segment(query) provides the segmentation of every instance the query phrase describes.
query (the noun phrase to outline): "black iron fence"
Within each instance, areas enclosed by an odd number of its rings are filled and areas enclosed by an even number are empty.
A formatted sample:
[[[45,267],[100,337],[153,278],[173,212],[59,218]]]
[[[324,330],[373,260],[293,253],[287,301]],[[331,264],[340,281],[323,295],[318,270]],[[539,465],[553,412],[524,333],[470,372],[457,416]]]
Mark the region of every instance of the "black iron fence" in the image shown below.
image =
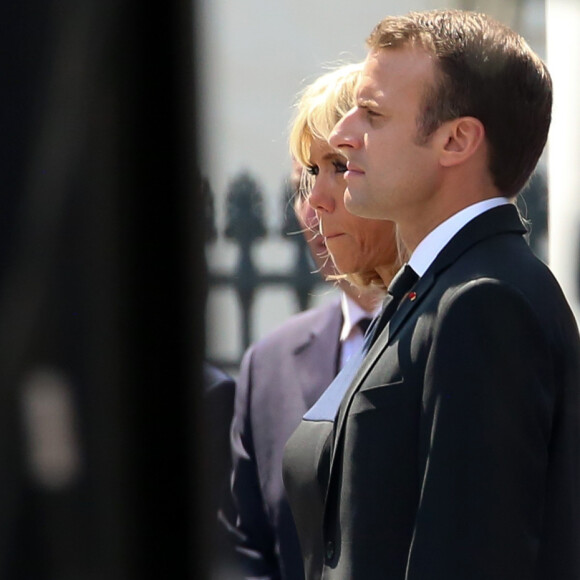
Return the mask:
[[[219,272],[212,269],[212,264],[208,264],[208,280],[209,292],[222,288],[229,288],[235,292],[240,313],[241,335],[240,351],[233,359],[218,353],[212,356],[212,362],[222,369],[236,373],[244,350],[256,339],[254,309],[257,292],[266,287],[280,287],[291,290],[295,299],[295,312],[309,308],[317,286],[323,284],[321,277],[314,272],[315,268],[299,224],[294,213],[292,199],[294,193],[289,181],[283,183],[279,206],[282,216],[282,227],[277,231],[269,231],[264,214],[264,195],[257,179],[247,172],[243,172],[232,181],[226,194],[226,216],[222,236],[238,248],[236,265],[229,272]],[[258,243],[266,239],[280,238],[289,246],[293,246],[293,256],[289,267],[284,273],[269,273],[255,260],[254,249]],[[217,239],[218,231],[215,223],[214,196],[210,186],[206,180],[204,187],[207,205],[207,241],[211,243]]]

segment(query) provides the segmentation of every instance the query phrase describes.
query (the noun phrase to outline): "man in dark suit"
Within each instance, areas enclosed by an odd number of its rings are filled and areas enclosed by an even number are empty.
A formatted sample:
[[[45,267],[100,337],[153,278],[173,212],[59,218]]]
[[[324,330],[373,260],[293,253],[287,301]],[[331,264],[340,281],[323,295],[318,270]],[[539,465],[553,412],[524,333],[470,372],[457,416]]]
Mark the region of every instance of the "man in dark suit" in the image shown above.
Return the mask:
[[[348,158],[346,205],[355,215],[394,220],[411,255],[405,270],[419,280],[406,292],[393,316],[388,303],[376,329],[375,340],[341,400],[334,424],[323,510],[318,529],[307,529],[309,512],[302,497],[296,455],[313,453],[295,449],[285,466],[292,508],[303,527],[300,533],[304,545],[323,545],[325,549],[304,556],[317,564],[308,578],[363,580],[571,580],[580,578],[580,344],[575,320],[553,275],[532,253],[524,238],[525,230],[513,202],[529,178],[545,145],[550,121],[552,97],[550,76],[544,64],[514,32],[485,16],[456,11],[438,11],[384,19],[371,34],[367,59],[357,93],[357,104],[336,127],[329,141]],[[308,541],[308,534],[322,534],[322,544]],[[328,417],[328,407],[315,416]]]

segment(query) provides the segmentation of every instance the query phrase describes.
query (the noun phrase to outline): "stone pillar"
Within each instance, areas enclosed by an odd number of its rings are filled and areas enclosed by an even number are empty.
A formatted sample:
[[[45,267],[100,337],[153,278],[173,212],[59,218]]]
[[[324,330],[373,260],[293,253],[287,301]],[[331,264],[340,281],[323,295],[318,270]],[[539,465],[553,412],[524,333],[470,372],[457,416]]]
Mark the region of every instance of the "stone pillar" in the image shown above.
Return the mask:
[[[580,170],[578,166],[580,155],[580,114],[578,108],[580,96],[580,38],[577,33],[580,22],[580,4],[575,0],[547,0],[547,60],[554,86],[553,118],[549,140],[548,157],[549,203],[549,264],[560,282],[578,318],[580,314],[578,252],[580,241]]]

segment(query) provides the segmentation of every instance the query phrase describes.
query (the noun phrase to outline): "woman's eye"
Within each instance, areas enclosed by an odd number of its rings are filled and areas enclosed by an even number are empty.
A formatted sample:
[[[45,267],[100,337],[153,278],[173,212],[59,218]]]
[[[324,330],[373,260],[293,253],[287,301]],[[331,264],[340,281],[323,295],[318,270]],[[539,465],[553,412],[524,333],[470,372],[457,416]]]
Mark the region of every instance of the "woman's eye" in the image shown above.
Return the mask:
[[[344,173],[347,171],[347,167],[345,163],[340,161],[333,161],[333,163],[335,170],[339,173]]]
[[[319,167],[315,165],[314,166],[310,166],[306,167],[306,171],[311,175],[313,176],[317,176],[319,172]]]

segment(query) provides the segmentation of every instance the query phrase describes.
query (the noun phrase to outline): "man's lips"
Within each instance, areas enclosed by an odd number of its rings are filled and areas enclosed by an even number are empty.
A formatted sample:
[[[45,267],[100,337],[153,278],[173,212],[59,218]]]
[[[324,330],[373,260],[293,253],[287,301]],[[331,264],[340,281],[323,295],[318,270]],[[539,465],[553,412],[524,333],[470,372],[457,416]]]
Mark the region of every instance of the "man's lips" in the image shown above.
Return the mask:
[[[347,171],[345,174],[345,178],[364,174],[364,171],[360,168],[353,164],[349,162],[347,162]]]

